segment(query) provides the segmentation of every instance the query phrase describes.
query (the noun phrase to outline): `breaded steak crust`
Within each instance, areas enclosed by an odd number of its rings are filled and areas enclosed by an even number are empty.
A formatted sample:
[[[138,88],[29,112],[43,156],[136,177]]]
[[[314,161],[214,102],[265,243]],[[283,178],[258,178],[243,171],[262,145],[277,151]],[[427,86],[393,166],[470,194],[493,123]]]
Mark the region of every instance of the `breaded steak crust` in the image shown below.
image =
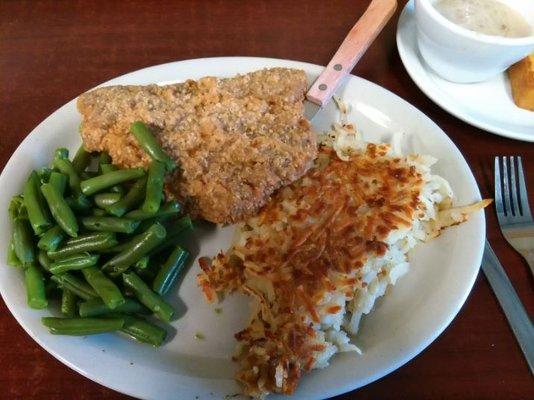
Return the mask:
[[[99,88],[79,96],[77,105],[82,117],[81,135],[87,151],[108,151],[114,163],[122,167],[147,166],[150,160],[129,131],[132,122],[142,121],[149,125],[165,151],[176,161],[179,167],[166,184],[167,192],[185,202],[190,212],[213,222],[228,223],[239,221],[253,214],[266,203],[275,190],[298,179],[311,167],[317,152],[315,136],[303,114],[303,102],[307,84],[305,73],[300,69],[272,68],[224,79],[206,77],[197,81],[189,80],[183,83],[161,86],[115,86]]]

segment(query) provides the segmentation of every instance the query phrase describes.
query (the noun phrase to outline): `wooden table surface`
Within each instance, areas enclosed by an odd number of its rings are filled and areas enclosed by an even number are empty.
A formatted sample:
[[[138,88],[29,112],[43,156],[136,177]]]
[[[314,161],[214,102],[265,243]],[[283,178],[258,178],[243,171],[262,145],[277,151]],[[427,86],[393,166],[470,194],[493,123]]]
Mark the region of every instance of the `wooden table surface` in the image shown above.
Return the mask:
[[[326,65],[345,35],[365,9],[368,0],[238,1],[225,0],[203,1],[2,1],[0,7],[0,168],[4,166],[19,144],[34,127],[63,104],[95,85],[122,74],[156,64],[201,57],[241,55],[291,59]],[[441,336],[422,353],[403,367],[377,382],[336,399],[534,399],[534,381],[514,337],[485,277],[481,274],[477,278],[474,289],[457,317]],[[510,140],[481,131],[448,114],[429,100],[408,77],[394,43],[399,11],[357,66],[354,73],[394,92],[421,110],[439,125],[459,147],[473,170],[484,196],[492,196],[492,163],[494,155],[522,155],[528,175],[530,202],[534,205],[534,144]],[[0,399],[119,399],[125,396],[92,382],[66,367],[38,346],[23,330],[0,300]],[[503,240],[497,226],[493,208],[487,211],[489,239],[531,315],[534,309],[533,281],[526,264]]]

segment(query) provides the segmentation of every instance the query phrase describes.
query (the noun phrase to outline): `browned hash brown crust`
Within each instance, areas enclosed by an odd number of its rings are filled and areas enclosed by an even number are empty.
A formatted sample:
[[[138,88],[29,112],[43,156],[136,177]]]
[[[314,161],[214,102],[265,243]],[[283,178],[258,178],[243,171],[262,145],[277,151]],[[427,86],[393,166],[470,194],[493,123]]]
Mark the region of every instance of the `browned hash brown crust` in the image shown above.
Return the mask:
[[[148,124],[166,152],[178,163],[179,169],[166,184],[167,191],[187,203],[189,211],[213,222],[222,223],[235,222],[255,213],[270,197],[275,190],[292,182],[300,177],[311,167],[317,151],[315,137],[303,115],[303,102],[307,84],[305,73],[300,69],[272,68],[224,79],[206,77],[197,81],[189,80],[183,83],[161,86],[115,86],[99,88],[79,96],[77,105],[83,119],[80,133],[87,151],[108,151],[114,163],[122,167],[147,166],[150,160],[129,131],[130,124],[139,120]]]
[[[209,302],[215,300],[218,293],[226,293],[238,290],[256,299],[259,306],[248,327],[235,335],[242,349],[237,358],[240,364],[237,379],[243,384],[246,395],[261,396],[269,392],[293,393],[303,371],[309,371],[314,365],[318,352],[324,351],[324,345],[318,342],[312,324],[318,324],[323,313],[336,313],[338,309],[321,309],[321,300],[330,292],[342,290],[348,299],[354,295],[355,287],[366,285],[354,278],[356,270],[363,267],[369,257],[382,257],[388,248],[385,240],[393,230],[409,228],[424,206],[419,199],[424,183],[421,173],[404,158],[386,156],[389,146],[369,144],[363,153],[351,157],[350,161],[342,161],[327,147],[321,151],[317,160],[318,167],[312,169],[301,179],[278,191],[258,215],[247,220],[242,230],[246,241],[233,246],[227,253],[218,255],[211,263],[201,258],[202,272],[197,279]],[[277,373],[282,378],[277,385]]]

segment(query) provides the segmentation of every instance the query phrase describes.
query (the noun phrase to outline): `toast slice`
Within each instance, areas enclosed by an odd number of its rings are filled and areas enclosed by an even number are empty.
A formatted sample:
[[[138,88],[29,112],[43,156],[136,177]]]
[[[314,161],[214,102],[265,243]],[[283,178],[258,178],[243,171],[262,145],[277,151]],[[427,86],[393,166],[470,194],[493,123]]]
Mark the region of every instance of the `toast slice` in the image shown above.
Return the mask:
[[[516,105],[521,108],[532,111],[534,111],[534,53],[533,53],[513,65],[508,69],[508,73],[511,85],[513,98]]]

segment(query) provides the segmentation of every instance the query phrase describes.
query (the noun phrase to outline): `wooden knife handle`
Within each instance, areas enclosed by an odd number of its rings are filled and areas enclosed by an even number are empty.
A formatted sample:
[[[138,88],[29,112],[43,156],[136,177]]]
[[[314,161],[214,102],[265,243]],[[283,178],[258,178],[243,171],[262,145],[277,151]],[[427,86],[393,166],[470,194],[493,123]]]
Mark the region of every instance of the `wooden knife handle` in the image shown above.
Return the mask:
[[[371,44],[381,31],[393,14],[397,6],[397,0],[372,0],[367,9],[348,34],[326,68],[310,88],[306,96],[308,100],[322,107],[328,102],[336,90],[344,80],[345,77],[349,74]]]

